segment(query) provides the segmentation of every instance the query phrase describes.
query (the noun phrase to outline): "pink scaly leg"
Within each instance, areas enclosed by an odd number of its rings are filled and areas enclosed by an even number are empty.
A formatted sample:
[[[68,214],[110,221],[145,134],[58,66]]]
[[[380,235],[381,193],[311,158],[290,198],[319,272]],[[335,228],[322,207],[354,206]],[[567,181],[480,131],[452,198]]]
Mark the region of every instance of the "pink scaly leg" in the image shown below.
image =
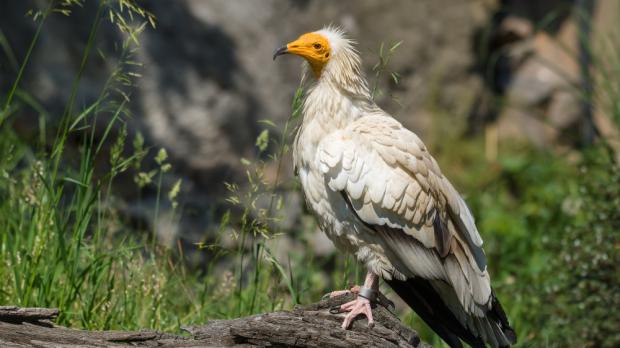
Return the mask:
[[[368,326],[370,327],[374,326],[374,322],[371,307],[371,303],[368,299],[358,295],[356,299],[347,303],[343,304],[340,308],[341,311],[350,312],[345,317],[342,326],[343,330],[349,328],[353,319],[357,316],[361,314],[365,315],[368,320]],[[379,285],[378,276],[368,270],[364,284],[364,287],[376,291],[378,294]],[[357,291],[359,294],[359,286]]]

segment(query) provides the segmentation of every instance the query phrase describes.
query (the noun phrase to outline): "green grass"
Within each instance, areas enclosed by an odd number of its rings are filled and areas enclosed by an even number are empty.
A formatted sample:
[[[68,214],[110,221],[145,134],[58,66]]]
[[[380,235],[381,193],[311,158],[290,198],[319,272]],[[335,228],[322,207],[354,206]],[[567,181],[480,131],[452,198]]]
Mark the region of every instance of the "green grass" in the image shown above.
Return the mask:
[[[155,20],[129,0],[101,1],[67,105],[59,123],[51,123],[52,118],[20,84],[20,78],[29,66],[29,52],[16,69],[16,79],[3,98],[0,119],[0,229],[0,305],[57,307],[62,311],[57,323],[86,329],[129,329],[150,328],[179,332],[180,326],[286,308],[318,300],[323,293],[361,281],[365,271],[351,256],[333,255],[319,257],[295,250],[311,250],[307,232],[316,228],[313,217],[303,216],[299,224],[287,230],[281,225],[285,192],[299,189],[296,181],[283,181],[279,173],[274,183],[265,178],[265,166],[276,162],[280,174],[298,118],[302,89],[298,90],[293,101],[291,118],[282,126],[263,120],[265,129],[257,139],[257,160],[239,159],[247,169],[247,182],[243,185],[228,183],[230,208],[196,247],[209,261],[199,269],[190,268],[186,249],[159,245],[152,232],[127,220],[118,209],[117,181],[120,175],[134,176],[136,193],[148,187],[156,191],[158,197],[152,226],[164,204],[180,215],[177,199],[182,182],[178,181],[171,190],[161,186],[171,167],[164,149],[145,148],[141,134],[129,134],[125,122],[131,116],[127,108],[135,79],[139,78],[140,64],[131,56],[147,23]],[[458,133],[438,131],[432,136],[443,141],[430,146],[447,176],[466,197],[484,237],[494,286],[518,334],[521,347],[552,346],[560,333],[572,339],[560,326],[574,316],[583,317],[583,309],[569,305],[568,300],[585,298],[547,291],[557,277],[562,286],[573,283],[558,255],[568,226],[587,235],[587,225],[595,218],[584,213],[570,214],[571,204],[584,195],[599,203],[608,197],[595,190],[580,191],[586,179],[566,156],[502,141],[497,161],[484,160],[485,146],[482,137],[462,138]],[[112,60],[117,64],[94,103],[80,107],[76,101],[83,69],[90,63],[99,29],[105,25],[116,25],[129,34]],[[11,125],[28,109],[40,113],[38,131],[30,137],[17,133]],[[49,15],[66,14],[75,3],[62,3],[35,13],[38,28],[28,52],[34,47]],[[403,320],[421,331],[425,340],[441,347],[439,340],[409,311],[403,312]],[[387,63],[399,43],[381,54],[375,73],[388,72]],[[606,93],[603,98],[618,121],[618,98]],[[284,233],[291,234],[296,245],[292,251],[282,247]],[[600,82],[610,94],[617,90],[617,81],[609,78]],[[594,312],[587,326],[598,327],[601,312]],[[132,27],[127,10],[145,23]],[[436,122],[451,122],[439,109]],[[555,301],[562,304],[566,311],[553,311]],[[614,182],[611,178],[598,175],[596,180]],[[608,161],[591,165],[606,169]],[[602,225],[610,233],[616,225]]]

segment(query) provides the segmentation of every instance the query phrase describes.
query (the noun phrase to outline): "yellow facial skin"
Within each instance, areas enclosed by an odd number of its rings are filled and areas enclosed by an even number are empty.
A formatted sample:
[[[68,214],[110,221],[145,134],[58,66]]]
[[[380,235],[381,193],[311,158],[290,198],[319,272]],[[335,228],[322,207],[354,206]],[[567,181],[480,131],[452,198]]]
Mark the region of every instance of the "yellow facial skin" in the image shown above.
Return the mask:
[[[305,33],[296,40],[291,42],[286,45],[286,53],[294,54],[305,58],[309,63],[316,78],[319,78],[324,67],[331,57],[331,49],[328,41],[323,35],[315,33]]]

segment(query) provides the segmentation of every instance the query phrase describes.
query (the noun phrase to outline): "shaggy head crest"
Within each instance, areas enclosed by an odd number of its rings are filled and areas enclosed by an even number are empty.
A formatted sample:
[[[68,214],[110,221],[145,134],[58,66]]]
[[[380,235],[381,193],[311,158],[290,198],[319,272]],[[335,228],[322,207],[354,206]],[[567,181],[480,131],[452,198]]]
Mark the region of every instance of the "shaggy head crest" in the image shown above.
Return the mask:
[[[344,51],[351,51],[356,52],[354,48],[355,42],[347,37],[347,35],[344,30],[340,27],[332,25],[329,25],[315,32],[316,33],[325,37],[328,41],[332,50],[332,54],[335,55],[339,52]]]

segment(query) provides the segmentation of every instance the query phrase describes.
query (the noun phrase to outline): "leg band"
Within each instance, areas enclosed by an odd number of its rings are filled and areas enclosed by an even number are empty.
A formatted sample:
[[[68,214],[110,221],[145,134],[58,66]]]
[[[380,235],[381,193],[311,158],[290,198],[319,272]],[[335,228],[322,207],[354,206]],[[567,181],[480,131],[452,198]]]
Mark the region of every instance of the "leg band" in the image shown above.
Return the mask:
[[[375,303],[378,297],[378,291],[362,286],[359,291],[358,296],[368,299],[369,301]]]

